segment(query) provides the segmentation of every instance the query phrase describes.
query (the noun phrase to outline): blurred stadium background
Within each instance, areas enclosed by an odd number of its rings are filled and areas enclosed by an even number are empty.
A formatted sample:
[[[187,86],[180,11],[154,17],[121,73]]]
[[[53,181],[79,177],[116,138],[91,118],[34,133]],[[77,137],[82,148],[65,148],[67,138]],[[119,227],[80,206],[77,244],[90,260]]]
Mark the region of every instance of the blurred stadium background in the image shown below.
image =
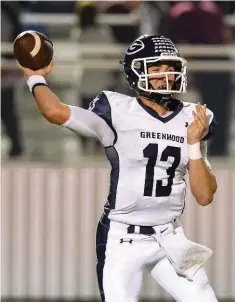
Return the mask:
[[[95,272],[95,231],[107,194],[109,182],[109,165],[106,161],[102,149],[95,140],[78,136],[68,130],[49,124],[39,113],[22,75],[17,71],[12,52],[12,47],[15,36],[24,29],[33,29],[48,34],[55,46],[55,67],[48,79],[49,85],[64,103],[86,107],[91,100],[102,90],[108,89],[131,94],[122,77],[118,61],[123,58],[127,45],[138,36],[145,33],[164,33],[174,38],[184,56],[188,59],[188,93],[180,99],[194,102],[205,101],[216,114],[218,123],[216,134],[210,145],[209,155],[217,177],[219,187],[214,203],[206,208],[198,207],[189,192],[183,222],[187,235],[192,239],[213,249],[214,253],[206,266],[211,283],[220,301],[235,301],[235,101],[235,1],[172,2],[161,1],[1,1],[1,109],[2,125],[1,148],[1,196],[2,206],[1,293],[3,301],[27,301],[36,299],[40,301],[99,301]],[[146,273],[142,294],[143,301],[166,301],[170,299]]]

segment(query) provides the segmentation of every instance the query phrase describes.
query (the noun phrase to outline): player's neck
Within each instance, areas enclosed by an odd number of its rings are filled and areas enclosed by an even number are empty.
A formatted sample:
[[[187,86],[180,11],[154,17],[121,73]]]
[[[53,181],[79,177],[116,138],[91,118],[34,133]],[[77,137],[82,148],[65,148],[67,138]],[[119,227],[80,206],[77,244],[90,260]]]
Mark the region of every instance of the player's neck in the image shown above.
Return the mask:
[[[139,99],[147,106],[151,108],[159,114],[159,116],[164,116],[168,111],[168,109],[160,105],[145,98],[141,96],[139,96]]]

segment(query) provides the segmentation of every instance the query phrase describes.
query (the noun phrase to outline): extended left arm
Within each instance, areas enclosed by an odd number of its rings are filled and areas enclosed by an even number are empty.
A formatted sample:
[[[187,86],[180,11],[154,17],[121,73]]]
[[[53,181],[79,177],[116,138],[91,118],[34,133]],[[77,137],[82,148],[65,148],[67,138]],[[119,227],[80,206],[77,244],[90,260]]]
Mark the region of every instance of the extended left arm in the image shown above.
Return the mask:
[[[214,194],[217,189],[217,184],[216,179],[213,173],[210,165],[207,159],[207,143],[203,141],[200,142],[200,147],[202,158],[194,160],[189,158],[189,178],[191,191],[193,195],[197,201],[200,205],[205,206],[211,203],[213,199]]]

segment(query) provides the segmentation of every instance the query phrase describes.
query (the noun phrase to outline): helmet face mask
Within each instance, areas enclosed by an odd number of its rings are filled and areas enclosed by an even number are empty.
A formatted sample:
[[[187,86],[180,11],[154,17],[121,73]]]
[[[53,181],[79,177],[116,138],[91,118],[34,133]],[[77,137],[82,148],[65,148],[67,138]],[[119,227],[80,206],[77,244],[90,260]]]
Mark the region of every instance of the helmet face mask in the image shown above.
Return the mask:
[[[124,64],[124,74],[131,88],[135,90],[137,94],[161,104],[167,101],[167,97],[170,98],[173,93],[185,93],[187,85],[186,68],[186,60],[180,57],[179,51],[171,40],[163,36],[149,36],[142,36],[137,39],[131,44],[126,53],[125,60],[119,63]],[[166,64],[170,67],[174,67],[173,71],[167,71],[159,69],[159,72],[149,71],[149,68],[153,66],[161,66]],[[151,83],[153,79],[160,79],[164,80],[165,84],[154,88]],[[172,79],[174,74],[174,81]]]
[[[181,93],[185,93],[187,84],[186,73],[186,61],[182,58],[175,56],[170,56],[166,54],[165,56],[159,56],[146,58],[134,59],[131,64],[131,70],[135,73],[138,78],[137,85],[138,89],[146,92],[153,93],[166,94]],[[174,67],[176,64],[181,67],[175,68],[175,71],[158,72],[154,73],[148,71],[150,66],[160,65],[166,64]],[[154,78],[154,75],[156,78],[160,76],[165,79],[166,83],[166,89],[156,89],[150,84],[150,80]],[[175,79],[174,82],[178,84],[170,87],[170,83],[169,76],[173,74]]]

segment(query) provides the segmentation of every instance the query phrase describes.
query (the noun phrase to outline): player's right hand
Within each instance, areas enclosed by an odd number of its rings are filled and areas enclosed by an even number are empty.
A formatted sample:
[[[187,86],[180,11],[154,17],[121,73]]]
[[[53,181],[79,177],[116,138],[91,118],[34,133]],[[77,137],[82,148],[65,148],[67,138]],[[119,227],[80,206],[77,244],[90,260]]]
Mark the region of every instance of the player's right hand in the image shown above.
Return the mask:
[[[17,64],[19,68],[24,74],[26,78],[27,78],[33,75],[39,75],[45,77],[50,73],[54,65],[54,60],[52,59],[50,63],[47,67],[37,70],[32,70],[28,68],[26,68],[20,65],[18,61],[17,60]]]

